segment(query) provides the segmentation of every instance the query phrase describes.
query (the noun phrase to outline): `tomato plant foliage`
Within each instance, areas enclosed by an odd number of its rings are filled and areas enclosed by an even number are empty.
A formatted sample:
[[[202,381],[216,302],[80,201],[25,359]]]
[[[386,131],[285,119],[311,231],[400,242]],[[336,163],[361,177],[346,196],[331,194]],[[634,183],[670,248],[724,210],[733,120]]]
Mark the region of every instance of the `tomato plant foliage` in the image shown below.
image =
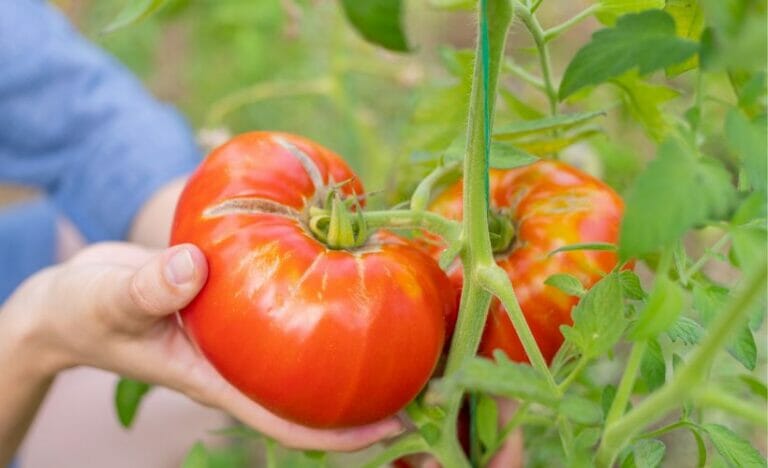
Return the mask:
[[[209,121],[218,124],[264,95],[327,94],[363,150],[351,156],[387,193],[364,208],[347,201],[345,224],[356,236],[383,228],[415,240],[424,261],[443,268],[453,287],[443,288],[461,303],[449,318],[444,364],[406,409],[414,429],[378,449],[353,457],[291,451],[246,429],[228,433],[238,441],[229,455],[196,444],[184,466],[247,466],[243,443],[262,443],[269,466],[383,465],[415,453],[428,453],[446,467],[488,466],[506,442],[523,433],[525,466],[765,466],[766,408],[766,160],[766,5],[758,0],[596,0],[577,3],[557,0],[433,0],[411,25],[409,2],[394,0],[343,1],[333,7],[351,25],[352,62],[365,60],[364,75],[386,74],[394,60],[413,60],[425,74],[416,86],[383,99],[366,101],[366,111],[387,116],[387,124],[366,127],[356,80],[339,81],[355,67],[347,64],[308,81],[249,86],[217,103]],[[467,27],[478,27],[474,51],[450,46],[430,47],[414,26],[442,39],[462,40],[430,31],[424,18],[443,18],[438,10],[460,10]],[[184,2],[130,1],[108,29],[115,30],[139,22]],[[116,403],[122,424],[129,426],[148,385],[125,380],[117,388]],[[282,2],[309,18],[324,8],[310,2]],[[390,134],[393,154],[386,159],[371,133]],[[400,55],[359,47],[361,38]],[[314,217],[305,221],[313,226],[331,217],[327,209]],[[300,122],[311,134],[328,122]],[[467,453],[458,441],[466,422]],[[517,402],[514,415],[502,410],[509,400]],[[534,245],[536,255],[521,255]],[[322,368],[311,374],[321,382]]]

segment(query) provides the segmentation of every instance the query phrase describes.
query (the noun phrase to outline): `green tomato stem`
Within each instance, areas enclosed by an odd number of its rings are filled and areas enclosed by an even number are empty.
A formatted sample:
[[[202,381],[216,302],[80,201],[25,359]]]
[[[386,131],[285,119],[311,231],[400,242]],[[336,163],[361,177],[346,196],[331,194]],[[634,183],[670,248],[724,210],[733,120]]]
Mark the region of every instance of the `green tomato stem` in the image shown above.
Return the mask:
[[[532,74],[520,66],[516,64],[511,60],[507,60],[504,64],[505,70],[510,72],[537,89],[546,92],[546,87],[542,79]]]
[[[515,0],[515,11],[532,36],[536,45],[539,55],[544,83],[545,91],[549,100],[550,107],[550,111],[553,116],[558,114],[558,97],[556,89],[553,83],[549,50],[546,43],[545,34],[538,20],[533,14],[541,2],[537,3],[529,10],[517,0]]]
[[[765,290],[768,277],[768,267],[764,261],[751,277],[747,279],[746,285],[710,327],[707,335],[692,354],[690,359],[676,374],[670,382],[652,394],[636,407],[613,423],[606,423],[606,428],[597,452],[596,461],[598,467],[608,467],[612,465],[618,453],[633,436],[650,424],[665,416],[668,412],[684,401],[692,388],[696,388],[704,381],[713,361],[717,354],[725,345],[730,336],[748,317],[750,306]]]
[[[731,415],[737,416],[754,425],[763,428],[768,426],[768,418],[765,407],[756,407],[740,398],[732,396],[730,393],[718,388],[703,388],[701,391],[695,394],[694,399],[696,404],[703,407],[716,407],[726,412]]]
[[[433,191],[438,184],[447,180],[459,180],[461,173],[461,161],[454,161],[446,164],[442,164],[436,168],[421,181],[413,193],[410,200],[410,209],[417,211],[425,211],[428,207]]]
[[[504,442],[510,434],[524,422],[531,404],[530,402],[524,401],[518,408],[512,417],[501,430],[493,446],[489,447],[483,455],[481,459],[480,466],[487,466],[495,454],[501,447]]]
[[[623,415],[625,411],[634,387],[638,372],[648,343],[645,339],[634,343],[630,352],[625,368],[614,398],[606,417],[606,427],[615,421]]]
[[[411,210],[386,210],[382,211],[366,211],[362,213],[362,217],[365,221],[366,226],[370,229],[382,228],[393,229],[423,229],[438,235],[443,238],[446,242],[451,242],[455,240],[459,237],[461,230],[461,224],[443,217],[435,213],[427,211]]]
[[[557,385],[527,323],[506,272],[501,268],[494,264],[478,270],[477,275],[478,282],[487,290],[499,299],[506,310],[531,364],[546,380],[555,395],[561,396],[562,392]]]
[[[562,393],[566,393],[565,392],[580,374],[589,362],[589,358],[583,353],[579,358],[575,366],[568,375],[559,385],[559,388]]]
[[[544,41],[548,42],[554,39],[575,25],[587,18],[593,15],[601,9],[601,5],[597,3],[586,8],[564,22],[545,31],[544,34]]]

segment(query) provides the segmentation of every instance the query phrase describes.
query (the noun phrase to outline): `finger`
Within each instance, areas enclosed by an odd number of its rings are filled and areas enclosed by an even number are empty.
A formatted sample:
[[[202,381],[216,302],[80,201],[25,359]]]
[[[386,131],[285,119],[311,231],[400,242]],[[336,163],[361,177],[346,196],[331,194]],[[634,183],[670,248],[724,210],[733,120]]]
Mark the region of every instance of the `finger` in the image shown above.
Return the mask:
[[[104,264],[132,266],[138,268],[148,261],[160,251],[156,250],[147,249],[138,245],[121,242],[100,242],[82,250],[69,260],[69,265],[81,265]]]
[[[108,289],[105,293],[111,306],[124,316],[137,320],[156,319],[174,313],[188,304],[201,289],[207,277],[207,264],[201,251],[190,243],[168,249],[154,256],[142,266],[135,270],[115,270],[112,284],[107,285]]]
[[[316,429],[303,426],[283,419],[256,404],[227,383],[227,388],[220,392],[217,398],[218,405],[240,420],[284,445],[291,448],[310,450],[354,451],[371,445],[377,442],[396,436],[404,431],[404,426],[398,419],[393,417],[376,423],[352,428],[338,429]]]

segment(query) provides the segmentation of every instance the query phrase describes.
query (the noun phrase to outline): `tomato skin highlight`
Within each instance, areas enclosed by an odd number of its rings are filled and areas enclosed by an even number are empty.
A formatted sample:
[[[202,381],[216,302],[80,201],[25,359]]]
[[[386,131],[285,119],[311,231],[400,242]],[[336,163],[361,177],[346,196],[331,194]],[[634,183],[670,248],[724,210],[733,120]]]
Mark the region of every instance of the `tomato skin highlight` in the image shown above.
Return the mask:
[[[410,243],[391,234],[375,236],[360,249],[332,250],[313,237],[306,224],[309,204],[317,202],[318,184],[341,184],[339,191],[348,196],[364,194],[362,184],[340,157],[313,142],[287,133],[255,132],[240,135],[212,152],[190,179],[178,203],[172,233],[171,244],[191,242],[203,249],[209,264],[209,279],[200,294],[181,313],[182,323],[205,356],[227,380],[252,399],[282,417],[304,425],[323,428],[348,427],[370,423],[395,414],[417,395],[432,374],[444,344],[446,319],[456,304],[444,293],[451,288],[449,281],[433,259]]]
[[[622,199],[606,184],[562,162],[542,160],[525,167],[509,170],[492,170],[490,174],[490,209],[509,217],[515,227],[515,240],[507,252],[495,255],[496,262],[508,273],[524,315],[546,360],[550,362],[564,341],[559,326],[572,323],[571,309],[579,300],[543,282],[550,276],[559,272],[575,275],[587,289],[617,265],[618,257],[613,251],[580,251],[562,252],[549,256],[550,252],[565,245],[595,242],[617,243],[620,222],[624,207]],[[500,348],[511,360],[522,362],[529,361],[504,307],[494,298],[491,305],[479,352],[483,356],[492,357],[493,351]],[[454,220],[462,218],[462,182],[459,181],[442,192],[431,204],[430,210]],[[449,270],[449,276],[459,296],[464,273],[457,261]],[[429,247],[432,256],[439,256],[439,248]]]

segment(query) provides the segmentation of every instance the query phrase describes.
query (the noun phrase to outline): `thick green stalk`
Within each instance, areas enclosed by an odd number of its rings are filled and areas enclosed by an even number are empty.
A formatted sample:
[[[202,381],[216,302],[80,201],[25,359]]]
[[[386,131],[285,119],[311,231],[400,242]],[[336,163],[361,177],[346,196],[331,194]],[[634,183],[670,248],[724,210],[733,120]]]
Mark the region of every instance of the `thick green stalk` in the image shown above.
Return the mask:
[[[691,390],[702,384],[716,355],[725,345],[731,335],[747,318],[750,307],[765,289],[768,276],[767,264],[763,263],[759,269],[751,276],[739,295],[731,301],[728,307],[711,326],[707,335],[701,342],[686,365],[681,368],[669,383],[654,393],[633,409],[614,423],[607,425],[596,456],[596,462],[598,467],[608,467],[612,465],[618,453],[633,436],[650,424],[665,416],[668,412],[682,403]]]
[[[480,0],[480,24],[469,110],[467,145],[464,162],[463,219],[462,238],[465,246],[461,257],[465,274],[459,313],[450,353],[447,360],[445,374],[449,375],[457,371],[463,362],[476,353],[484,326],[491,297],[478,283],[475,273],[481,268],[495,264],[488,229],[488,182],[490,139],[499,73],[502,62],[506,39],[513,13],[510,0]],[[467,466],[468,462],[456,439],[456,422],[463,395],[457,394],[447,402],[447,415],[442,430],[443,436],[437,447],[437,456],[446,468]]]
[[[475,68],[470,103],[466,157],[464,162],[463,221],[462,237],[466,243],[462,259],[465,275],[458,321],[446,367],[446,375],[455,372],[464,361],[476,352],[486,317],[491,295],[477,284],[476,273],[480,268],[495,264],[488,230],[488,160],[492,122],[499,71],[501,65],[507,34],[513,14],[509,0],[482,0],[480,8],[487,8],[487,16],[481,10],[481,25],[475,62]],[[482,24],[487,18],[488,24]]]

